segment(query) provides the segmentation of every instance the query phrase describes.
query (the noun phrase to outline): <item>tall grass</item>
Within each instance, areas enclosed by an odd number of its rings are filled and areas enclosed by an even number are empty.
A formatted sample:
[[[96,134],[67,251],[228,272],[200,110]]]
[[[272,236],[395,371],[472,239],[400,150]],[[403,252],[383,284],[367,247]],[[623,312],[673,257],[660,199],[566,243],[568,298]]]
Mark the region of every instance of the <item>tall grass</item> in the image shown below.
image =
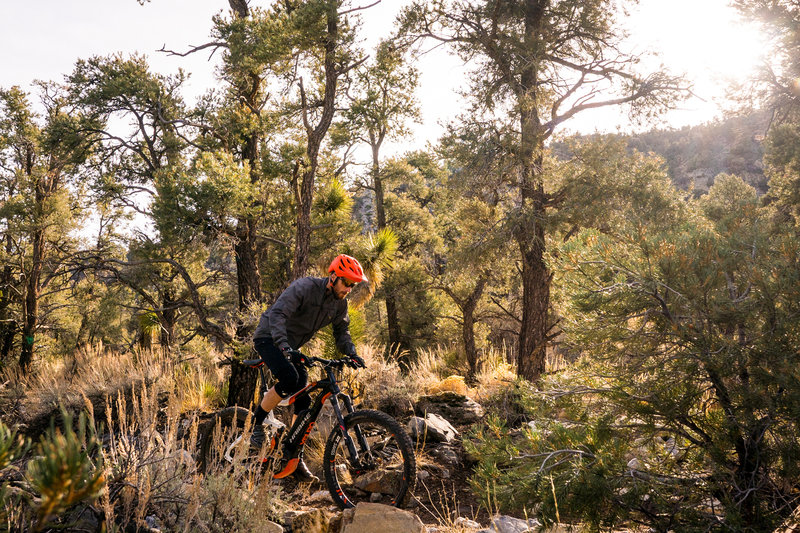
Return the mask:
[[[31,532],[34,527],[66,529],[88,516],[110,532],[156,526],[167,531],[239,531],[264,529],[269,518],[277,522],[287,504],[279,486],[265,479],[270,474],[243,461],[221,463],[201,474],[195,462],[201,424],[200,412],[215,410],[224,398],[225,375],[214,365],[215,353],[182,361],[154,350],[119,354],[97,346],[78,351],[66,359],[40,362],[36,372],[26,377],[7,369],[0,379],[0,404],[5,422],[12,420],[28,431],[60,406],[71,412],[83,411],[85,430],[67,431],[68,417],[62,417],[63,425],[44,435],[34,451],[50,458],[29,472],[20,451],[28,444],[18,434],[0,423],[0,528]],[[358,351],[368,364],[366,369],[344,372],[343,389],[351,391],[358,406],[380,409],[400,418],[412,414],[415,401],[451,375],[464,373],[456,351],[442,346],[420,351],[409,368],[401,369],[399,353],[386,359],[381,346],[362,345]],[[505,351],[485,352],[483,368],[472,396],[504,385],[513,378],[513,369],[505,361]],[[56,491],[49,495],[38,479],[55,479],[57,464],[71,464],[82,479],[95,480],[83,490],[70,494]],[[319,435],[320,442],[309,443],[308,456],[313,470],[318,471],[325,435]],[[220,439],[215,445],[219,454],[224,444]]]

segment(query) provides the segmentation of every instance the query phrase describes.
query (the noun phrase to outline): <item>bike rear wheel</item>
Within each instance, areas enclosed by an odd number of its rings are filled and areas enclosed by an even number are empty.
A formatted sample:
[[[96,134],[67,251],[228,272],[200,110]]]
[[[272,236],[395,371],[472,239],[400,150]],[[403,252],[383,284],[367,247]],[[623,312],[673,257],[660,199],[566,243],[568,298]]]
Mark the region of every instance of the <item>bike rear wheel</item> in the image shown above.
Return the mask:
[[[242,407],[229,407],[219,411],[214,415],[213,422],[208,429],[202,436],[200,442],[200,454],[198,464],[200,472],[207,473],[226,469],[233,461],[234,456],[248,452],[249,440],[243,441],[244,434],[243,430],[247,417],[251,415],[250,411]]]
[[[416,483],[416,465],[412,441],[402,427],[394,418],[380,411],[362,410],[347,415],[344,419],[344,428],[334,428],[328,438],[323,458],[324,476],[332,497],[338,506],[343,509],[353,507],[360,502],[368,501],[403,507],[407,504]],[[352,442],[358,457],[352,456],[347,443]]]

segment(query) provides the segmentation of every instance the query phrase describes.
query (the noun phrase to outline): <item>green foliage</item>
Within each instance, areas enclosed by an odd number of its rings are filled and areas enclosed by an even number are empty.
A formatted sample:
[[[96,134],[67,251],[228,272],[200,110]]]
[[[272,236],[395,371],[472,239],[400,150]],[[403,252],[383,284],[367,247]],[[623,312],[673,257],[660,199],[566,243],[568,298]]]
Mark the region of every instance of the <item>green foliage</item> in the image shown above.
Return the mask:
[[[420,111],[415,95],[419,74],[415,67],[404,56],[403,51],[390,41],[383,41],[378,44],[373,61],[356,70],[355,86],[349,107],[344,114],[344,134],[333,141],[338,144],[344,144],[353,135],[369,145],[375,150],[380,148],[384,140],[403,137],[409,133],[407,121],[419,119]]]
[[[357,345],[365,341],[366,320],[363,311],[356,309],[349,309],[349,329],[353,343]],[[336,346],[336,340],[333,335],[332,325],[329,325],[318,332],[317,337],[322,344],[322,357],[327,358],[339,358],[341,355]]]
[[[28,463],[26,475],[33,489],[42,499],[36,510],[38,521],[35,531],[44,528],[49,521],[74,505],[97,498],[105,485],[105,481],[102,460],[99,455],[100,444],[96,437],[93,423],[88,423],[86,413],[80,413],[77,424],[77,432],[72,426],[72,417],[63,409],[62,414],[64,425],[63,431],[52,425],[47,433],[42,437],[37,445],[37,456]]]
[[[400,321],[401,331],[405,332],[407,343],[410,349],[431,346],[437,344],[438,317],[442,314],[442,301],[435,292],[427,287],[429,276],[421,259],[413,257],[397,260],[392,270],[385,279],[382,292],[394,294],[400,308]],[[386,332],[379,332],[382,336]]]
[[[800,456],[796,430],[785,414],[796,411],[800,387],[790,363],[798,325],[794,313],[796,293],[795,247],[780,235],[768,235],[753,190],[736,178],[723,177],[698,203],[709,218],[656,233],[641,234],[627,233],[617,241],[586,232],[570,253],[580,254],[566,281],[577,290],[575,325],[568,328],[574,342],[594,357],[605,375],[614,376],[602,394],[627,415],[641,436],[665,432],[677,441],[684,462],[655,463],[643,468],[647,476],[669,476],[668,490],[683,501],[681,509],[660,508],[678,523],[703,527],[702,507],[712,500],[729,523],[767,531],[787,513],[780,505],[788,483],[796,476],[793,458]],[[753,453],[761,458],[753,463]]]
[[[318,214],[324,219],[334,214],[339,213],[343,214],[348,217],[352,208],[352,200],[342,184],[339,180],[333,179],[328,183],[324,189],[317,194],[314,200],[314,207]]]
[[[232,231],[238,218],[248,216],[254,212],[253,204],[256,194],[249,175],[249,167],[235,162],[230,154],[202,152],[198,157],[189,171],[185,172],[179,169],[167,168],[154,174],[155,184],[158,194],[152,208],[152,213],[159,231],[164,238],[172,240],[190,238],[192,229],[200,233],[206,232],[211,236]]]
[[[0,420],[0,473],[26,454],[30,444],[26,438],[8,427]]]

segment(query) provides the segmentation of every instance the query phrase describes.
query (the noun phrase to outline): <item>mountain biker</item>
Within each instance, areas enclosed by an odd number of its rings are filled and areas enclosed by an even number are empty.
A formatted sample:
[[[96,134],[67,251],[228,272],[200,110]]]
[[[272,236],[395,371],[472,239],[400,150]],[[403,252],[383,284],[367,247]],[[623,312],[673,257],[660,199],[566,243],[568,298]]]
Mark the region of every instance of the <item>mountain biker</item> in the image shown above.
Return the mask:
[[[310,340],[316,332],[329,324],[333,324],[333,332],[338,350],[350,358],[356,366],[364,367],[364,360],[357,355],[349,331],[348,305],[345,298],[356,284],[367,280],[362,267],[356,259],[341,253],[331,263],[328,270],[329,275],[323,278],[307,277],[295,280],[261,316],[254,334],[254,347],[275,378],[277,382],[264,396],[255,413],[251,446],[260,448],[265,440],[264,421],[267,416],[281,401],[305,387],[308,381],[307,371],[302,362],[302,355],[297,350]],[[302,481],[318,482],[301,457],[293,476]],[[304,410],[310,407],[311,399],[306,393],[295,399],[293,419]]]

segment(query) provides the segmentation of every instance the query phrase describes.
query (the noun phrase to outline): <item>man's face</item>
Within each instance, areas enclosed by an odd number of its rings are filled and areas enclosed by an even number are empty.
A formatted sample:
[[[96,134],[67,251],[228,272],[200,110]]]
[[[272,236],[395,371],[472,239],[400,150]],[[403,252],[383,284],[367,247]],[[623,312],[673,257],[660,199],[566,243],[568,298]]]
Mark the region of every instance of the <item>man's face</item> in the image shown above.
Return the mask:
[[[331,285],[333,294],[335,298],[340,299],[344,299],[350,292],[354,284],[344,278],[332,276],[331,279]]]

